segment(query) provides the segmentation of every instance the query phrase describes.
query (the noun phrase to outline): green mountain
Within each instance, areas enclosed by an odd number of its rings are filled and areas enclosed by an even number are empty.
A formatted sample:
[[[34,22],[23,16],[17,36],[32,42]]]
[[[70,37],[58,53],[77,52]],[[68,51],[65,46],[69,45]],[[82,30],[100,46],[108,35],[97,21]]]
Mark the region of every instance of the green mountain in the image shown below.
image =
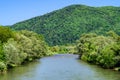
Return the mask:
[[[81,34],[86,33],[94,32],[98,34],[104,34],[108,31],[110,30],[114,30],[116,33],[120,34],[120,7],[107,6],[101,7],[93,7],[82,5],[72,5],[61,9],[48,13],[44,15],[35,17],[28,20],[23,21],[15,24],[10,27],[16,30],[30,30],[38,33],[43,35],[44,36],[46,41],[47,41],[49,45],[60,45],[64,44],[71,43],[75,42],[79,38]]]

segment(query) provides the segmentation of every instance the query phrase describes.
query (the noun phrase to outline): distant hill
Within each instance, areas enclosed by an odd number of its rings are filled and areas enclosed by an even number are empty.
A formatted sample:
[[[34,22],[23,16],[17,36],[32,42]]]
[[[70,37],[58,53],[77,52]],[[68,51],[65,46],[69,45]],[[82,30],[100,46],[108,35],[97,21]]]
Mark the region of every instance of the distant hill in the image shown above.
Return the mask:
[[[38,16],[15,24],[11,26],[13,29],[18,30],[24,30],[24,29],[33,31],[44,35],[45,39],[48,43],[50,45],[60,45],[69,43],[73,43],[74,42],[78,39],[79,39],[80,35],[84,33],[94,32],[100,34],[104,34],[108,31],[110,30],[114,30],[116,33],[120,34],[120,7],[107,6],[103,7],[93,7],[82,5],[70,5],[72,6],[68,6],[62,9],[57,10],[49,13],[42,16]]]

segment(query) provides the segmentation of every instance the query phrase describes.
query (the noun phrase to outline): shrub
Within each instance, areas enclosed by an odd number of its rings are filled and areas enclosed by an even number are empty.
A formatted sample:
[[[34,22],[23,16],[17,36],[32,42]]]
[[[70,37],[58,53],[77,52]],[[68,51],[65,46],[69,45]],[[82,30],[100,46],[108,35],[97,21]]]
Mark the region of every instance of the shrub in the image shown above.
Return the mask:
[[[4,62],[0,62],[0,72],[3,72],[7,70],[7,68]]]

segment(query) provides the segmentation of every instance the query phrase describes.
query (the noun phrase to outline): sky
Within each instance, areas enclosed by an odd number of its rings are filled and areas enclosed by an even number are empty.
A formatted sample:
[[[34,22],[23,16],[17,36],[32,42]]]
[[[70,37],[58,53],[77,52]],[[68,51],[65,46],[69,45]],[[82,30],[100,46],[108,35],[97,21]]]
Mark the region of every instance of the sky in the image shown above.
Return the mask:
[[[120,7],[120,0],[0,0],[0,25],[12,25],[18,22],[32,18],[38,16],[40,16],[53,11],[56,10],[63,8],[70,5],[77,4],[81,4],[89,6],[97,7],[104,6],[115,6]]]

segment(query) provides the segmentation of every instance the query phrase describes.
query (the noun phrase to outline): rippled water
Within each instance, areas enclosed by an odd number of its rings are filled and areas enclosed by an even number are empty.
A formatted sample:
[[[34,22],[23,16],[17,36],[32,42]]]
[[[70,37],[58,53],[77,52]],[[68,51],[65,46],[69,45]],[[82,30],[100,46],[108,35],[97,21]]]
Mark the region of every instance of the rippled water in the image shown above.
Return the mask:
[[[0,80],[120,80],[120,72],[110,70],[106,69],[103,69],[97,66],[88,64],[89,63],[86,63],[77,59],[78,57],[77,55],[67,54],[58,54],[60,55],[55,55],[50,57],[46,57],[34,62],[32,62],[23,66],[12,69],[7,73],[3,75],[0,75]]]

